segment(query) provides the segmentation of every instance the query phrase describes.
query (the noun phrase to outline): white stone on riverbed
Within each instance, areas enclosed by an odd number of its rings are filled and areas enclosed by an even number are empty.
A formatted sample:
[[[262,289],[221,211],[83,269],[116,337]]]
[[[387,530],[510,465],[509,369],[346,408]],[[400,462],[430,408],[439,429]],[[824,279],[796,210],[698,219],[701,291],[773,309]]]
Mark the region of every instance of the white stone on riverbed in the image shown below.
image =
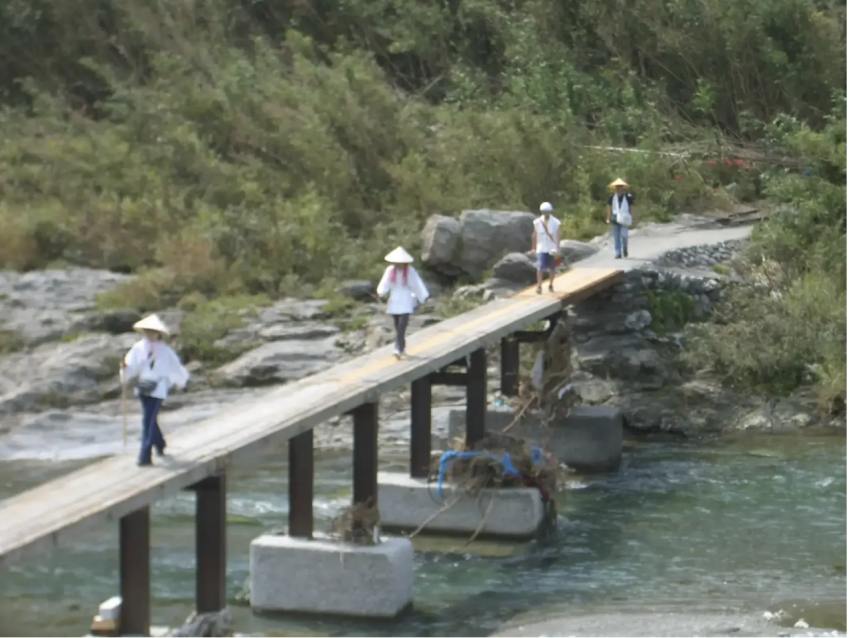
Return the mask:
[[[414,478],[402,473],[378,472],[378,501],[380,505],[381,523],[385,529],[416,530],[431,517],[424,531],[472,535],[479,528],[486,513],[486,520],[480,534],[486,537],[521,539],[533,538],[537,533],[546,519],[546,509],[539,492],[536,488],[483,489],[478,496],[463,494],[462,488],[443,483],[441,496],[437,496],[437,484]]]
[[[386,538],[378,546],[365,546],[320,539],[307,540],[280,535],[263,535],[252,541],[250,551],[250,579],[251,605],[254,610],[269,612],[294,612],[382,618],[393,618],[410,606],[414,595],[414,551],[410,540],[401,538]]]

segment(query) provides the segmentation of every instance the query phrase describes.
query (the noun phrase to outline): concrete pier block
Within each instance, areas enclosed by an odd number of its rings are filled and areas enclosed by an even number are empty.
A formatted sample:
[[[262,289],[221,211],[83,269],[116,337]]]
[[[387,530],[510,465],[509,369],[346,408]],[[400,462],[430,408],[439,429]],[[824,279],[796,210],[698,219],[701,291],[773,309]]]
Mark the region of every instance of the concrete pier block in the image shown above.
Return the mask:
[[[536,536],[546,517],[546,509],[537,488],[484,489],[477,497],[465,494],[453,485],[444,484],[441,497],[437,497],[437,484],[410,477],[405,473],[378,472],[378,500],[380,506],[382,528],[411,531],[416,529],[446,505],[451,503],[461,495],[459,501],[429,522],[423,531],[470,535],[476,531],[489,507],[491,499],[495,498],[480,536],[494,538],[528,539]]]
[[[622,461],[623,417],[619,408],[612,406],[599,406],[582,405],[573,407],[568,417],[545,427],[535,415],[528,415],[510,429],[508,433],[538,444],[545,443],[548,451],[552,452],[559,460],[575,470],[590,473],[616,470]],[[492,410],[487,412],[485,421],[488,432],[498,433],[515,421],[513,412]],[[463,436],[465,431],[465,411],[455,410],[449,414],[449,439]]]
[[[386,538],[378,546],[363,546],[327,540],[294,538],[281,535],[263,535],[252,541],[250,549],[250,587],[252,608],[259,611],[311,613],[358,617],[393,618],[410,606],[414,595],[414,553],[411,541],[403,538]]]

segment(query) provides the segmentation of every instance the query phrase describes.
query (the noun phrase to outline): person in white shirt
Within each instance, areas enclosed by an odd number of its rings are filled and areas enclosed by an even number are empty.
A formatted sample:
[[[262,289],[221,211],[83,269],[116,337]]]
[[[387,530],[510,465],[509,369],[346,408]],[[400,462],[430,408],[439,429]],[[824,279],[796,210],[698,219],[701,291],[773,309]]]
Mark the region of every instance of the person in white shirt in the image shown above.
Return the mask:
[[[159,456],[164,456],[166,443],[158,423],[158,414],[161,404],[167,397],[171,386],[184,388],[189,380],[189,374],[172,348],[164,342],[163,338],[169,335],[168,329],[157,315],[151,315],[135,323],[133,328],[144,337],[133,345],[122,360],[120,375],[122,384],[135,379],[135,393],[140,399],[142,407],[142,428],[141,447],[137,465],[146,466],[152,465],[151,452],[154,447]]]
[[[553,284],[557,258],[560,246],[560,221],[551,214],[553,208],[549,202],[545,202],[540,205],[541,216],[534,221],[534,230],[532,236],[532,254],[536,254],[537,264],[537,293],[542,294],[542,283],[544,270],[549,272],[549,291],[554,292]]]
[[[429,298],[429,293],[416,269],[411,265],[414,259],[403,247],[398,247],[385,257],[385,261],[391,263],[386,269],[377,287],[377,295],[379,299],[389,295],[387,313],[393,317],[396,334],[395,356],[400,359],[405,353],[405,335],[410,314],[414,312],[417,305],[425,302]]]

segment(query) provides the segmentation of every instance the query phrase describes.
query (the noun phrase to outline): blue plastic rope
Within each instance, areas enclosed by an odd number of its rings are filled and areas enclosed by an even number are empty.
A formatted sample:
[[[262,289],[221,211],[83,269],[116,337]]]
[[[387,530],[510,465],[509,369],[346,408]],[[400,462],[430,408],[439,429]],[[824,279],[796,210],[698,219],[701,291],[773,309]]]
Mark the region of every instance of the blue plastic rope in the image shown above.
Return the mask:
[[[441,455],[437,489],[437,495],[442,497],[442,488],[448,463],[455,460],[463,460],[480,456],[486,456],[500,463],[504,468],[502,474],[503,477],[507,475],[517,478],[522,478],[521,474],[516,470],[513,464],[509,453],[505,453],[501,460],[487,453],[478,451],[462,452],[452,451],[448,451]],[[544,460],[544,453],[542,449],[536,446],[531,446],[531,461],[535,466]]]

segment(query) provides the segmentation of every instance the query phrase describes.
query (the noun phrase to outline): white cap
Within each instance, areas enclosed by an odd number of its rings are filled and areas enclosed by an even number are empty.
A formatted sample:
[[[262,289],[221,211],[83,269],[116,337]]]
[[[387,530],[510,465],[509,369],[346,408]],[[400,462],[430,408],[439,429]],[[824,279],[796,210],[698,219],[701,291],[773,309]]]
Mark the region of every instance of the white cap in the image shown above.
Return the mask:
[[[140,332],[145,330],[157,332],[167,335],[170,334],[168,329],[157,315],[153,314],[137,322],[133,325],[133,329]]]
[[[396,264],[408,264],[413,262],[414,258],[402,247],[398,247],[385,256],[385,261]]]
[[[543,212],[551,212],[553,209],[552,204],[548,202],[543,202],[540,206],[540,211]]]

